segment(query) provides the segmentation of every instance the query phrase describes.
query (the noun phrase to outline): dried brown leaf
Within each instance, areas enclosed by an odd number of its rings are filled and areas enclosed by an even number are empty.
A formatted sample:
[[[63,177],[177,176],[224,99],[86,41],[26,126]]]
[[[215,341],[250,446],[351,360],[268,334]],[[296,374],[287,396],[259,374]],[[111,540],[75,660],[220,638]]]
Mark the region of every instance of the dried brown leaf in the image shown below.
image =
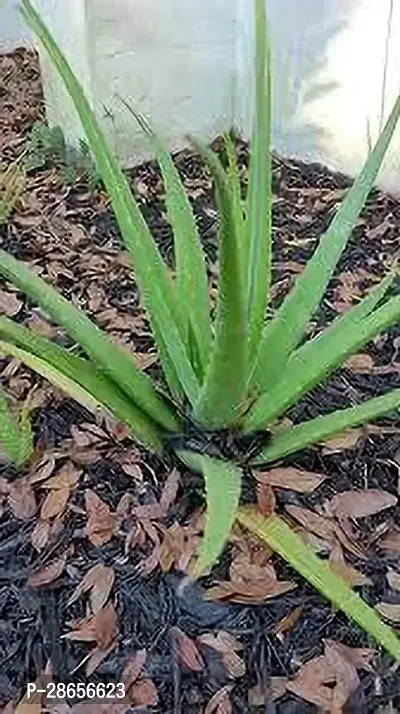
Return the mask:
[[[125,686],[127,693],[130,688],[137,680],[142,671],[147,659],[147,651],[143,649],[136,652],[134,656],[130,657],[127,661],[124,668],[122,676],[122,680]]]
[[[107,605],[94,615],[84,618],[77,622],[72,623],[74,629],[66,635],[67,639],[82,641],[95,641],[100,649],[105,650],[111,647],[117,634],[117,619],[115,610],[112,603],[108,603]]]
[[[355,447],[359,441],[365,434],[364,430],[361,427],[348,430],[326,441],[322,442],[323,444],[322,454],[325,455],[341,452]]]
[[[332,548],[329,559],[329,565],[332,570],[339,575],[352,587],[359,587],[366,584],[371,584],[371,580],[366,576],[355,568],[346,563],[340,543],[336,541]]]
[[[381,615],[386,619],[396,624],[400,624],[400,603],[396,604],[384,602],[379,602],[376,606],[376,608]]]
[[[379,541],[379,547],[384,550],[389,552],[395,555],[400,555],[400,530],[393,529],[393,531],[386,535],[383,539]]]
[[[270,703],[275,701],[285,695],[286,691],[287,677],[270,677],[267,686],[257,685],[249,690],[248,695],[248,702],[251,707],[262,707]]]
[[[68,603],[69,605],[78,600],[81,595],[90,590],[90,597],[91,609],[94,614],[101,610],[107,601],[114,583],[115,575],[113,568],[105,566],[101,563],[92,567],[86,574],[73,593]]]
[[[4,477],[0,477],[0,495],[8,495],[11,489],[11,484]]]
[[[74,425],[71,428],[71,435],[75,446],[80,449],[90,447],[99,442],[99,437],[95,435],[90,431],[81,429]]]
[[[19,520],[28,521],[33,518],[37,511],[37,505],[34,492],[30,485],[26,480],[22,479],[13,483],[7,500],[14,517]]]
[[[206,706],[204,714],[232,714],[233,710],[232,705],[230,698],[231,685],[226,685],[215,693],[210,700]]]
[[[129,515],[133,507],[134,501],[133,495],[129,493],[125,493],[121,498],[117,506],[116,514],[121,524]]]
[[[107,504],[95,493],[88,489],[85,493],[85,504],[88,520],[84,532],[87,536],[92,544],[96,546],[104,545],[110,541],[114,533],[116,525],[116,518],[111,512]]]
[[[346,523],[346,518],[341,521],[341,525],[335,523],[334,532],[337,539],[344,548],[357,557],[361,559],[366,560],[368,557],[364,547],[360,544],[356,542],[355,537],[349,538],[344,531],[341,526],[345,525],[345,522],[347,526],[349,522]]]
[[[306,530],[310,531],[328,543],[332,543],[334,538],[335,530],[333,521],[312,511],[301,507],[289,505],[285,507],[286,512],[293,518],[303,526]]]
[[[133,705],[139,707],[153,707],[157,705],[158,701],[158,697],[157,690],[153,681],[149,678],[139,679],[136,683],[134,683],[129,692],[129,698]]]
[[[204,595],[205,600],[229,600],[233,599],[236,593],[234,587],[230,581],[221,581],[217,585],[207,589]]]
[[[227,672],[232,678],[236,679],[241,677],[245,675],[246,671],[246,667],[244,662],[240,656],[233,650],[223,652],[222,656],[222,660]]]
[[[177,469],[173,469],[169,474],[167,479],[164,485],[160,499],[160,506],[165,515],[167,514],[170,508],[174,503],[176,498],[179,486],[180,478],[179,473]]]
[[[96,641],[98,645],[101,649],[106,649],[111,646],[111,644],[115,638],[117,633],[117,616],[113,604],[110,602],[103,608],[96,613],[94,617],[95,619]]]
[[[85,669],[87,678],[92,676],[92,675],[100,665],[108,656],[113,650],[115,646],[115,642],[112,642],[109,648],[103,649],[99,647],[95,647],[90,654],[89,658],[87,660]]]
[[[342,714],[344,706],[353,692],[358,688],[360,681],[356,669],[347,657],[343,657],[339,649],[333,646],[329,642],[325,642],[325,657],[335,676],[335,686],[333,690],[333,696],[331,710],[331,714]]]
[[[46,455],[38,464],[37,462],[34,467],[29,476],[28,480],[31,485],[37,483],[47,480],[53,472],[56,464],[55,458],[53,454],[50,455]]]
[[[40,514],[40,518],[43,520],[47,520],[59,516],[64,510],[68,502],[70,494],[70,489],[69,486],[55,490],[51,490],[47,495],[41,507]]]
[[[243,598],[247,601],[251,600],[268,599],[289,591],[296,587],[295,583],[288,581],[278,581],[273,566],[269,564],[261,566],[250,562],[246,557],[238,557],[232,561],[230,569],[230,577],[232,585],[237,595]],[[234,601],[239,601],[236,597]]]
[[[159,503],[154,503],[152,504],[146,504],[137,506],[132,509],[132,514],[141,521],[160,520],[164,519],[164,513],[161,508]]]
[[[327,645],[331,648],[335,648],[340,653],[342,657],[348,659],[353,666],[358,670],[364,670],[370,672],[374,672],[371,661],[376,654],[374,650],[367,648],[355,648],[349,647],[340,642],[327,639],[324,644]]]
[[[277,624],[274,628],[274,634],[283,634],[289,632],[293,629],[300,617],[303,611],[304,607],[303,605],[299,605],[282,618]]]
[[[393,569],[389,569],[388,573],[387,574],[387,579],[389,584],[392,589],[400,591],[400,572],[397,571]]]
[[[50,489],[62,490],[67,488],[72,489],[77,485],[82,474],[82,470],[77,468],[71,461],[69,461],[62,466],[55,476],[54,476],[45,482],[44,487]]]
[[[258,603],[285,593],[296,587],[295,583],[288,581],[279,581],[276,576],[273,566],[269,564],[259,565],[250,561],[248,557],[241,554],[232,561],[230,569],[230,581],[222,581],[216,586],[206,591],[205,597],[208,599],[228,599],[233,602],[244,604]]]
[[[16,709],[13,702],[11,700],[4,708],[0,709],[0,714],[15,714],[16,710]],[[31,713],[31,714],[35,714],[34,709]]]
[[[192,671],[197,672],[203,671],[204,667],[204,661],[193,639],[188,636],[178,627],[172,627],[170,631],[171,636],[172,636],[176,646],[177,658],[180,663]]]
[[[246,669],[244,662],[237,654],[237,650],[242,649],[242,645],[231,635],[225,631],[221,631],[216,634],[204,634],[198,638],[199,642],[221,653],[224,666],[231,677],[238,678],[244,676]]]
[[[9,317],[15,317],[20,311],[24,303],[13,293],[1,290],[0,291],[0,314],[5,315]]]
[[[308,493],[312,492],[322,484],[326,477],[325,475],[306,471],[292,467],[285,468],[275,468],[265,472],[258,472],[255,474],[257,480],[263,483],[267,482],[273,487],[285,489],[290,489],[302,493]]]
[[[132,462],[127,459],[119,462],[121,467],[127,475],[131,476],[133,479],[139,483],[143,483],[143,472],[139,464],[134,461]]]
[[[371,240],[382,238],[385,233],[386,233],[388,229],[393,228],[393,217],[391,213],[384,218],[382,222],[377,225],[376,227],[372,228],[366,230],[366,237]]]
[[[69,553],[69,550],[60,557],[38,571],[34,573],[28,578],[27,585],[33,588],[35,588],[54,582],[63,572],[66,566]]]
[[[362,353],[354,355],[345,362],[344,366],[348,369],[356,373],[365,374],[371,374],[374,369],[374,361],[369,354]]]
[[[266,482],[259,482],[257,485],[257,507],[260,512],[263,516],[267,518],[273,514],[275,510],[276,506],[276,501],[274,493],[272,488],[270,484]]]
[[[14,710],[14,708],[7,710],[12,714],[43,714],[42,700],[43,702],[43,693],[36,692],[28,699],[26,695],[20,702]],[[8,713],[6,708],[6,712]]]
[[[82,619],[78,621],[74,621],[72,624],[73,628],[70,632],[65,635],[66,639],[81,641],[86,642],[96,642],[96,629],[95,616],[90,616]]]
[[[335,682],[335,675],[330,665],[325,656],[319,656],[308,662],[303,665],[298,672],[294,680],[288,682],[286,686],[287,690],[295,694],[299,697],[315,705],[325,711],[330,711],[332,707],[333,697],[333,691],[331,687],[326,685]]]
[[[39,551],[46,547],[49,541],[50,535],[50,531],[51,527],[48,521],[38,520],[33,531],[31,535],[31,543],[34,548]]]
[[[159,562],[162,572],[167,572],[170,570],[174,563],[178,562],[185,549],[185,533],[183,528],[179,523],[175,523],[168,529],[162,529],[164,536],[160,546],[159,557]]]
[[[333,515],[339,518],[350,518],[354,519],[367,517],[375,514],[385,509],[395,506],[398,500],[397,497],[387,492],[377,489],[369,489],[365,490],[353,489],[335,495],[327,504],[330,511]]]
[[[216,634],[212,633],[206,633],[199,636],[198,640],[202,643],[220,652],[239,651],[243,649],[243,645],[232,635],[224,630],[219,630]]]

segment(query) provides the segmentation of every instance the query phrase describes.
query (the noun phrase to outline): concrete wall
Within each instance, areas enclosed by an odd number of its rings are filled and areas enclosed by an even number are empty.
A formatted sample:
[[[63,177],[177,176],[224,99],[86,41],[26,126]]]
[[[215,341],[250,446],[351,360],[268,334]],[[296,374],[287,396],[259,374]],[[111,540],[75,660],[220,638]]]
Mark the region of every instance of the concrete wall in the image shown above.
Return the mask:
[[[147,154],[133,120],[119,102],[119,94],[147,115],[168,140],[172,149],[182,146],[187,132],[210,138],[233,123],[248,137],[251,120],[252,0],[98,0],[34,0],[46,19],[79,75],[115,148],[125,163],[133,163]],[[308,160],[314,160],[353,174],[361,167],[368,150],[368,136],[374,140],[400,86],[400,4],[394,0],[267,0],[273,63],[273,144],[276,151]],[[66,134],[73,138],[79,134],[79,124],[44,57],[43,72],[50,119],[62,124]],[[398,130],[379,182],[386,188],[400,192],[400,129]]]
[[[110,110],[104,120],[110,134],[115,137],[119,154],[128,160],[143,153],[143,139],[133,119],[119,101],[121,96],[152,120],[156,128],[162,132],[172,148],[181,146],[186,134],[191,133],[210,139],[232,122],[234,107],[235,75],[235,3],[230,0],[140,0],[118,0],[117,4],[106,0],[86,1],[88,25],[91,29],[90,54],[94,72],[93,95]]]
[[[29,38],[29,33],[23,24],[17,11],[18,0],[0,0],[0,51],[4,52],[11,51],[17,47],[24,46]]]

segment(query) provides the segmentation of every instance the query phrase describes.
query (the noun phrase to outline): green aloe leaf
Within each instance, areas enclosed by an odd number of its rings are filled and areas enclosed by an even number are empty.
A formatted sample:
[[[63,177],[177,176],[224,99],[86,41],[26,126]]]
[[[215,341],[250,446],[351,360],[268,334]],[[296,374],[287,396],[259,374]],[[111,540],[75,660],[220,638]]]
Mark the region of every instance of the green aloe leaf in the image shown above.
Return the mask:
[[[194,416],[199,422],[212,427],[221,427],[230,425],[235,421],[241,403],[245,395],[248,375],[246,320],[241,277],[240,252],[231,193],[225,172],[216,154],[197,142],[193,141],[194,146],[205,159],[210,169],[216,185],[216,195],[220,216],[219,277],[217,314],[215,328],[215,338],[209,364],[199,398],[194,410]]]
[[[40,374],[54,383],[52,376],[55,372],[58,380],[60,375],[69,380],[69,395],[92,411],[96,411],[99,406],[107,410],[128,427],[134,436],[151,449],[162,451],[162,443],[157,426],[147,415],[139,410],[119,387],[103,372],[92,362],[70,354],[66,350],[34,333],[30,330],[5,318],[0,318],[0,337],[3,352],[17,357],[16,348],[20,359],[23,354],[23,360],[26,365],[38,371],[40,366]],[[73,395],[70,382],[75,385]],[[78,393],[78,387],[83,390]],[[39,363],[35,358],[41,359]]]
[[[143,132],[146,136],[159,164],[166,192],[165,200],[173,234],[175,261],[175,283],[178,301],[183,313],[187,312],[187,330],[191,326],[196,342],[196,353],[199,357],[200,377],[203,377],[209,358],[212,336],[209,293],[205,258],[192,208],[186,191],[177,169],[170,154],[165,147],[160,137],[154,132],[149,123],[141,114],[133,110],[128,103],[122,100],[127,109],[135,118]]]
[[[30,412],[30,401],[29,396],[18,416],[13,414],[1,389],[0,391],[0,456],[3,454],[8,461],[12,463],[15,467],[20,467],[28,460],[33,451],[33,435],[29,418]]]
[[[328,229],[321,239],[313,255],[274,317],[268,322],[264,329],[253,380],[260,392],[268,391],[275,384],[294,349],[302,338],[306,326],[319,304],[354,227],[356,221],[374,184],[400,115],[400,98],[399,96],[373,150],[369,155],[362,170],[347,193]]]
[[[170,318],[170,314],[157,285],[154,285],[154,292],[155,304],[157,304],[157,312],[159,319],[159,329],[162,340],[161,345],[166,350],[175,374],[185,394],[192,406],[196,403],[199,396],[200,388],[199,379],[189,359],[189,350],[185,345],[177,326]]]
[[[171,388],[178,398],[182,396],[174,376],[175,372],[168,350],[168,341],[162,335],[162,320],[159,313],[160,304],[164,304],[164,312],[168,312],[168,323],[176,325],[184,342],[185,338],[185,322],[182,318],[183,311],[177,300],[167,269],[161,257],[157,246],[133,196],[128,183],[117,161],[111,152],[89,103],[65,56],[29,0],[22,0],[20,10],[25,21],[44,47],[62,80],[72,100],[83,127],[96,164],[96,168],[104,183],[111,201],[125,244],[130,256],[136,279],[144,305],[148,313],[154,338],[159,349],[160,358],[166,377],[171,380]]]
[[[278,460],[310,445],[319,443],[350,428],[358,426],[383,416],[398,409],[400,405],[400,388],[385,394],[371,399],[359,405],[336,411],[324,416],[320,416],[310,420],[283,429],[276,433],[269,445],[252,461],[252,465],[258,465]]]
[[[344,361],[377,335],[400,320],[400,297],[394,297],[380,308],[370,313],[363,319],[359,318],[385,289],[388,283],[386,280],[358,305],[309,342],[295,352],[289,360],[283,377],[274,388],[259,398],[249,412],[244,423],[244,430],[249,432],[259,429],[280,415],[304,394],[320,383],[334,370],[341,366]]]
[[[240,496],[242,475],[240,470],[231,463],[222,461],[193,452],[178,452],[178,456],[192,469],[202,473],[205,481],[207,506],[205,528],[198,559],[192,574],[195,578],[201,577],[215,564],[225,545],[236,516]]]
[[[86,316],[84,312],[74,306],[43,280],[35,275],[24,263],[17,260],[5,251],[0,250],[0,274],[37,302],[42,309],[56,322],[63,327],[70,336],[82,347],[89,357],[101,367],[108,376],[116,382],[138,407],[167,429],[176,429],[176,423],[175,418],[162,400],[158,396],[152,385],[151,380],[137,369],[130,357],[110,341],[106,335]]]
[[[236,233],[238,237],[239,247],[241,254],[240,262],[242,269],[242,283],[246,302],[247,304],[247,272],[246,268],[248,261],[248,257],[247,253],[248,249],[245,230],[246,226],[242,202],[239,169],[235,145],[230,135],[226,134],[224,137],[224,143],[226,155],[228,160],[227,177],[231,192],[233,209],[235,218]]]
[[[91,365],[87,368],[83,365],[78,366],[74,371],[79,380],[69,378],[66,373],[55,367],[50,363],[10,343],[0,342],[0,355],[14,357],[39,374],[70,397],[96,415],[99,408],[109,408],[107,402],[107,388],[102,382],[101,376],[89,379],[89,373]],[[114,397],[111,414],[115,417],[124,416],[124,421],[132,430],[132,434],[138,438],[147,446],[161,453],[162,449],[162,444],[155,430],[133,409],[129,411],[117,395]],[[91,392],[83,386],[87,380],[91,387]]]
[[[311,548],[305,544],[299,536],[276,514],[266,519],[253,508],[239,508],[237,516],[239,523],[266,542],[271,549],[276,552],[324,596],[356,623],[398,661],[400,661],[400,640],[395,634],[393,630],[382,621],[376,611],[357,595],[341,577],[332,571],[328,564],[317,556]]]
[[[246,263],[247,280],[246,281],[249,330],[249,353],[252,359],[256,356],[264,323],[271,277],[271,230],[272,206],[271,161],[271,88],[270,50],[267,34],[266,5],[264,0],[256,0],[254,20],[255,44],[255,102],[254,125],[251,145],[246,216],[247,247],[248,255]]]

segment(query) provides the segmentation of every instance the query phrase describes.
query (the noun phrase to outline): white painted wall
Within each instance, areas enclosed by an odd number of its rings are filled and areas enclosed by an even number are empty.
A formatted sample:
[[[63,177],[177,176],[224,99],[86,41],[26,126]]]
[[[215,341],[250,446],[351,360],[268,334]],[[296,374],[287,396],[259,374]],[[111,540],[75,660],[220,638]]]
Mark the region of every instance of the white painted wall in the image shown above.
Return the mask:
[[[17,11],[18,0],[0,0],[0,51],[5,52],[11,51],[16,48],[25,45],[29,37],[29,33],[22,22]]]
[[[197,134],[210,139],[232,122],[234,110],[235,72],[235,3],[230,0],[141,0],[122,0],[112,3],[108,0],[88,0],[86,4],[88,25],[91,29],[90,46],[90,61],[93,68],[93,94],[98,100],[99,111],[102,103],[106,104],[111,113],[104,120],[110,134],[114,136],[119,154],[129,161],[133,154],[143,155],[143,138],[131,116],[118,100],[119,94],[149,118],[164,135],[172,148],[180,148],[186,134]]]
[[[400,3],[396,0],[309,0],[301,3],[294,0],[269,0],[269,6],[274,68],[274,146],[281,154],[290,154],[306,160],[319,161],[334,169],[345,171],[353,175],[360,169],[368,153],[369,139],[373,144],[400,91]],[[384,162],[379,181],[380,185],[390,191],[400,193],[400,123]],[[238,113],[244,128],[248,128],[245,112],[239,106]],[[285,69],[285,58],[290,66]],[[287,77],[291,86],[284,84]],[[243,91],[244,102],[249,104]]]
[[[180,148],[188,131],[209,138],[234,123],[248,136],[251,120],[252,0],[113,0],[35,0],[82,80],[115,148],[125,164],[140,160],[146,153],[134,122],[115,96],[120,94],[147,115],[168,140],[171,148]],[[400,3],[396,0],[267,0],[272,44],[274,109],[273,144],[276,151],[308,160],[320,161],[331,167],[354,174],[361,166],[368,150],[367,126],[372,139],[376,138],[382,112],[386,116],[400,87]],[[62,124],[67,135],[74,139],[79,133],[79,126],[59,83],[43,59],[43,72],[50,119]],[[400,132],[399,128],[379,183],[387,189],[400,192]],[[0,0],[0,32],[0,38],[10,33],[13,0]],[[391,6],[392,10],[389,43],[387,39]],[[385,52],[388,57],[385,83]],[[6,1],[8,8],[5,15],[2,5]],[[385,84],[384,101],[382,106],[382,91]]]

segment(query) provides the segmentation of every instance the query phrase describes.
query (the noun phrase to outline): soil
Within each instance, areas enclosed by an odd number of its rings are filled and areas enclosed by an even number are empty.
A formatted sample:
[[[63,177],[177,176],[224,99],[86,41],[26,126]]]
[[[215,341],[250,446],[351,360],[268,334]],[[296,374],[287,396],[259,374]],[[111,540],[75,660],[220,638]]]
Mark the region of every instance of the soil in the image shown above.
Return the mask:
[[[117,682],[127,678],[127,661],[133,667],[130,710],[168,714],[220,714],[256,712],[283,714],[323,712],[316,669],[308,690],[285,691],[285,683],[294,681],[303,663],[314,662],[336,642],[352,648],[374,648],[374,643],[276,557],[269,560],[280,580],[289,580],[297,586],[287,592],[257,599],[257,588],[250,581],[247,601],[205,599],[205,591],[229,579],[230,565],[241,557],[263,565],[259,544],[237,529],[213,573],[182,590],[182,550],[175,559],[165,544],[184,529],[191,547],[200,531],[195,522],[203,502],[202,483],[198,476],[180,471],[179,479],[174,461],[151,456],[127,438],[126,431],[103,415],[93,416],[13,360],[0,360],[0,379],[14,403],[19,403],[36,386],[33,426],[36,440],[34,459],[25,469],[15,470],[0,462],[0,705],[7,714],[50,663],[54,682]],[[33,265],[40,274],[81,307],[117,341],[132,351],[145,370],[159,380],[151,335],[139,303],[117,227],[106,198],[100,190],[90,191],[84,180],[64,185],[53,167],[28,173],[25,191],[7,225],[0,227],[0,246]],[[286,488],[273,488],[277,512],[288,514],[287,507],[297,506],[327,517],[326,504],[338,493],[371,489],[398,497],[400,465],[400,422],[394,413],[370,428],[354,432],[335,445],[308,449],[278,464],[323,476],[322,483],[308,494]],[[352,179],[320,166],[273,157],[274,306],[278,305],[326,229]],[[399,251],[400,200],[373,189],[310,330],[311,335],[351,305],[385,274]],[[287,416],[295,423],[400,387],[399,326],[370,343],[357,362],[350,363],[293,408]],[[390,585],[386,575],[400,569],[400,509],[392,505],[364,517],[340,522],[351,543],[365,547],[366,558],[345,549],[346,562],[366,578],[357,591],[372,605],[383,602],[400,605],[400,589]],[[24,49],[0,58],[0,154],[6,164],[22,154],[31,123],[44,115],[37,58]],[[378,648],[369,667],[358,668],[357,681],[336,712],[400,712],[400,678],[393,661]],[[217,219],[209,178],[199,158],[186,150],[175,157],[195,209],[208,260],[212,290],[215,282]],[[172,265],[171,231],[164,213],[162,185],[156,167],[150,162],[130,172],[131,181],[146,219],[165,259]],[[0,311],[69,347],[69,339],[19,293],[0,282]],[[102,584],[104,600],[99,608],[85,596],[70,599],[85,574],[98,563],[105,566],[112,588]],[[63,470],[70,477],[64,508],[57,503],[49,517],[47,479]],[[64,701],[50,708],[50,712],[118,711],[117,702],[84,710]],[[255,501],[255,479],[248,475],[243,488],[243,502]],[[246,177],[247,145],[238,141],[241,172]],[[90,630],[81,620],[96,611],[101,614]],[[283,697],[272,696],[279,678],[284,678]],[[219,633],[226,645],[211,644]],[[322,690],[333,691],[334,681]]]

